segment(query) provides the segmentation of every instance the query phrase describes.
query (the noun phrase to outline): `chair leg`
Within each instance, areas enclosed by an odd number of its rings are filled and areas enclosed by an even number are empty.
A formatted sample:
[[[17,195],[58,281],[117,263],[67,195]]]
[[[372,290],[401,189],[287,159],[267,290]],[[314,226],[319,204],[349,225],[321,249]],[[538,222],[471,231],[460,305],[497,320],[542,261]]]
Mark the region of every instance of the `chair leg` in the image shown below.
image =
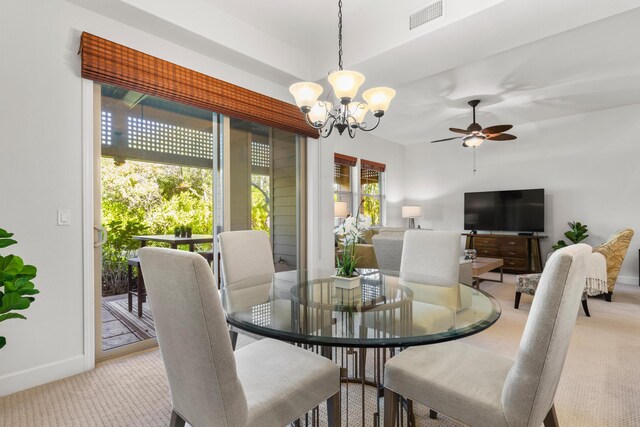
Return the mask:
[[[230,337],[231,339],[232,349],[235,351],[237,343],[238,334],[237,332],[233,330],[229,330]]]
[[[394,427],[398,416],[398,412],[399,396],[398,394],[386,388],[384,390],[384,427]]]
[[[555,407],[553,404],[545,418],[543,423],[545,427],[559,427],[559,424],[556,412],[555,411]]]
[[[170,427],[184,427],[186,422],[185,421],[182,417],[172,410],[170,423]]]
[[[519,308],[519,305],[522,293],[516,291],[515,296],[514,308],[517,309]]]
[[[339,391],[327,400],[327,405],[328,427],[341,427],[341,397]]]
[[[139,267],[138,270],[138,290],[137,294],[138,308],[138,317],[141,318],[143,314],[143,303],[146,299],[146,291],[143,278],[142,271]]]
[[[607,302],[611,302],[612,300],[612,296],[613,292],[609,292],[604,295]]]
[[[586,299],[582,300],[582,306],[586,316],[589,317],[591,317],[590,314],[588,307],[588,303]]]
[[[127,269],[127,277],[128,281],[127,282],[128,304],[128,311],[132,313],[132,301],[133,285],[133,281],[132,266],[128,264]]]

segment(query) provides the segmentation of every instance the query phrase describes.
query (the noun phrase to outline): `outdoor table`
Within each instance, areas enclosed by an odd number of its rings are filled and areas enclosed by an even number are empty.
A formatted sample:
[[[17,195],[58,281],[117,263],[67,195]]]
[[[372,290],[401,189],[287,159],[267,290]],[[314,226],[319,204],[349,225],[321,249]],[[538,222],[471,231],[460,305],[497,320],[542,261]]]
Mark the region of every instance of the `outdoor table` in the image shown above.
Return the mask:
[[[211,235],[195,234],[190,237],[176,237],[175,235],[149,235],[133,236],[134,240],[139,240],[141,247],[146,246],[148,241],[166,243],[170,244],[172,249],[177,249],[178,245],[189,245],[189,251],[193,252],[195,249],[195,244],[209,243],[213,244],[213,236]]]
[[[500,306],[494,298],[481,290],[462,284],[455,284],[446,288],[432,285],[403,282],[396,271],[361,270],[361,285],[351,290],[339,287],[330,275],[301,270],[276,273],[272,278],[249,287],[243,285],[236,291],[233,286],[222,286],[221,297],[227,321],[232,328],[253,334],[302,345],[337,362],[342,368],[341,379],[346,385],[347,400],[349,393],[349,383],[355,383],[362,397],[362,405],[360,425],[373,425],[365,421],[370,415],[374,425],[380,425],[380,399],[382,395],[384,362],[405,347],[438,343],[458,339],[475,334],[493,325],[501,315]],[[365,411],[365,386],[373,386],[366,389],[375,392],[376,408]],[[460,293],[457,301],[452,301],[450,290]]]

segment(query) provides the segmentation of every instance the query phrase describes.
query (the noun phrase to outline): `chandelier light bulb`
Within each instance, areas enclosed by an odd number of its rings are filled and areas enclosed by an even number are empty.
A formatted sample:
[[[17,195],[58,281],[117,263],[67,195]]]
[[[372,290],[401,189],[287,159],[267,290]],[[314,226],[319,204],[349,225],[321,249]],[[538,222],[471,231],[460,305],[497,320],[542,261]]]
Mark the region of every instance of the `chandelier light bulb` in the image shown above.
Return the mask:
[[[386,87],[375,87],[377,88],[372,88],[365,91],[362,96],[368,104],[370,110],[376,115],[382,116],[386,112],[389,107],[391,100],[396,96],[396,91],[390,88]]]
[[[317,101],[310,110],[308,114],[309,121],[315,125],[320,125],[324,124],[327,118],[327,113],[332,110],[333,106],[331,102],[323,101]]]
[[[365,80],[364,75],[355,71],[345,70],[341,70],[329,74],[328,78],[329,82],[333,88],[336,97],[340,99],[341,103],[345,105],[349,103],[356,95],[358,90]]]
[[[289,91],[294,96],[297,106],[305,113],[309,112],[316,102],[319,96],[322,94],[323,90],[322,86],[318,84],[310,82],[299,82],[290,86]]]

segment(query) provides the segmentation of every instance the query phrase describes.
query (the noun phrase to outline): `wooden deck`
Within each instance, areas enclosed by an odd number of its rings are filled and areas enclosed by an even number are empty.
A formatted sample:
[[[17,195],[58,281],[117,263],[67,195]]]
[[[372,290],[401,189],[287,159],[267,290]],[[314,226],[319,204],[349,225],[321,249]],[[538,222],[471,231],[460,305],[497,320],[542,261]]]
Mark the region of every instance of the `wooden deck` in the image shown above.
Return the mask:
[[[142,318],[137,317],[136,301],[134,296],[133,304],[134,308],[132,312],[129,312],[127,306],[127,296],[125,294],[109,297],[104,297],[101,304],[102,326],[102,345],[103,351],[155,337],[156,335],[148,303],[143,303],[143,314]]]

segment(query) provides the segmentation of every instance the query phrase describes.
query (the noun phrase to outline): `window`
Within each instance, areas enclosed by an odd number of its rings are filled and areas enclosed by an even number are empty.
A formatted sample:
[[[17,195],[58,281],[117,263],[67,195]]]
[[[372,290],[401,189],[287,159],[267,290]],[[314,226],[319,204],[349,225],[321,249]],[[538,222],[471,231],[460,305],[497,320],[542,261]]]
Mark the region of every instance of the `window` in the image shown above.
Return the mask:
[[[347,212],[354,213],[352,205],[353,196],[352,187],[353,167],[356,166],[357,158],[336,153],[334,155],[334,201],[347,202]]]
[[[383,225],[384,203],[384,173],[386,166],[383,164],[362,159],[361,161],[360,180],[360,196],[362,208],[362,213],[370,217],[373,225]]]

